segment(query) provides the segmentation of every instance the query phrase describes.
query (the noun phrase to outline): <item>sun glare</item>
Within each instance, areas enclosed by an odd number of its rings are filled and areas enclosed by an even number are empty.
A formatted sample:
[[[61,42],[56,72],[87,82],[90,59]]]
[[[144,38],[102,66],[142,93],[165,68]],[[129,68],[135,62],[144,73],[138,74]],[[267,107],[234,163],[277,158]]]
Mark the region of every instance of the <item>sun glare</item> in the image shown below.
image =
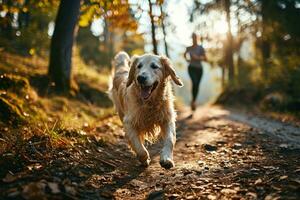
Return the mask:
[[[214,22],[214,32],[218,34],[223,35],[227,33],[228,29],[227,22],[225,20],[221,19]]]

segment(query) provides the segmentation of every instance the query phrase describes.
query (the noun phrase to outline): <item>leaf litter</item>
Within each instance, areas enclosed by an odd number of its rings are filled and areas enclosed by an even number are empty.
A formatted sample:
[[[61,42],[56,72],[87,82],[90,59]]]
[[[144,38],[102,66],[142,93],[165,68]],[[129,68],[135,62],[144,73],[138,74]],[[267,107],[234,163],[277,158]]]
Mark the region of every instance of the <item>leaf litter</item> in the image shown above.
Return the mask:
[[[58,146],[53,145],[47,137],[37,136],[30,138],[26,148],[20,151],[20,156],[5,156],[6,162],[15,163],[7,166],[1,170],[1,179],[0,198],[48,199],[177,199],[273,199],[298,199],[300,195],[300,151],[281,151],[285,146],[282,142],[270,137],[258,129],[254,129],[242,123],[237,123],[221,117],[211,115],[204,119],[178,120],[178,139],[175,150],[174,157],[176,167],[170,170],[164,170],[159,165],[159,153],[161,149],[161,143],[149,145],[152,161],[148,168],[141,168],[137,160],[128,147],[120,123],[115,116],[109,117],[96,124],[85,124],[82,130],[63,131],[60,133],[67,138],[64,145]],[[205,136],[213,131],[215,136],[210,138]]]

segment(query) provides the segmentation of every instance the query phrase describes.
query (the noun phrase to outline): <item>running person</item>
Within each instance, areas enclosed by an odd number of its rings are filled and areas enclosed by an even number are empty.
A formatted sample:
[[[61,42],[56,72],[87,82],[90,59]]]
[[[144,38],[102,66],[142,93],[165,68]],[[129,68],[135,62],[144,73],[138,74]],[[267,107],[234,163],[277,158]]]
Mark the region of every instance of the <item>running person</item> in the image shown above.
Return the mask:
[[[196,108],[196,103],[195,103],[199,90],[199,85],[202,77],[203,71],[203,69],[201,61],[206,61],[207,59],[205,53],[205,51],[202,45],[198,45],[197,36],[194,32],[192,35],[192,39],[193,43],[192,46],[187,47],[185,52],[184,54],[184,58],[189,62],[188,71],[190,77],[192,82],[192,94],[191,109],[194,111]],[[187,55],[189,54],[189,60],[187,56]]]

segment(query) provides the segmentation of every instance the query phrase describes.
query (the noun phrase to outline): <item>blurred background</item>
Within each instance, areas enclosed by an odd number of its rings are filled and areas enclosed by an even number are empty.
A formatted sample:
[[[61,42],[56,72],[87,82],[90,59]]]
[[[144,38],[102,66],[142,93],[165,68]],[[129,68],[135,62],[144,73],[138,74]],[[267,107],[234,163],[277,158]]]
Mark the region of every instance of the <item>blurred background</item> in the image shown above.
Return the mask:
[[[200,42],[207,52],[208,61],[203,63],[204,72],[197,101],[200,104],[213,103],[257,105],[263,108],[287,112],[297,112],[300,108],[300,1],[296,0],[159,0],[104,0],[0,0],[0,57],[2,65],[0,73],[20,73],[20,69],[15,66],[20,63],[28,63],[34,68],[26,67],[28,71],[38,68],[56,89],[65,91],[74,90],[84,86],[81,82],[85,77],[86,71],[95,71],[105,76],[109,73],[111,60],[118,50],[126,50],[130,55],[151,52],[158,54],[165,54],[172,60],[179,74],[185,82],[185,87],[176,90],[179,99],[186,103],[190,102],[190,92],[191,88],[187,70],[188,63],[184,60],[183,55],[186,47],[191,45],[191,34],[194,32],[198,34]]]

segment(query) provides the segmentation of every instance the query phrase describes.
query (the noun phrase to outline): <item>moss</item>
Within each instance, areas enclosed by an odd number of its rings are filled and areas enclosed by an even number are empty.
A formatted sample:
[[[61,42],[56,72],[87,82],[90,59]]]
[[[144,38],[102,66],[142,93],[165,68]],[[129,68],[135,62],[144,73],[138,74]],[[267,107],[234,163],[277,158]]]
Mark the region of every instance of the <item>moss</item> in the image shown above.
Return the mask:
[[[0,116],[0,120],[11,125],[18,125],[23,122],[24,122],[24,117],[23,117],[21,109],[17,106],[14,105],[4,98],[0,96],[0,111],[1,109]]]
[[[8,74],[4,74],[0,76],[0,90],[11,91],[16,93],[21,94],[25,91],[26,91],[30,88],[29,83],[29,81],[25,78],[19,76]]]

